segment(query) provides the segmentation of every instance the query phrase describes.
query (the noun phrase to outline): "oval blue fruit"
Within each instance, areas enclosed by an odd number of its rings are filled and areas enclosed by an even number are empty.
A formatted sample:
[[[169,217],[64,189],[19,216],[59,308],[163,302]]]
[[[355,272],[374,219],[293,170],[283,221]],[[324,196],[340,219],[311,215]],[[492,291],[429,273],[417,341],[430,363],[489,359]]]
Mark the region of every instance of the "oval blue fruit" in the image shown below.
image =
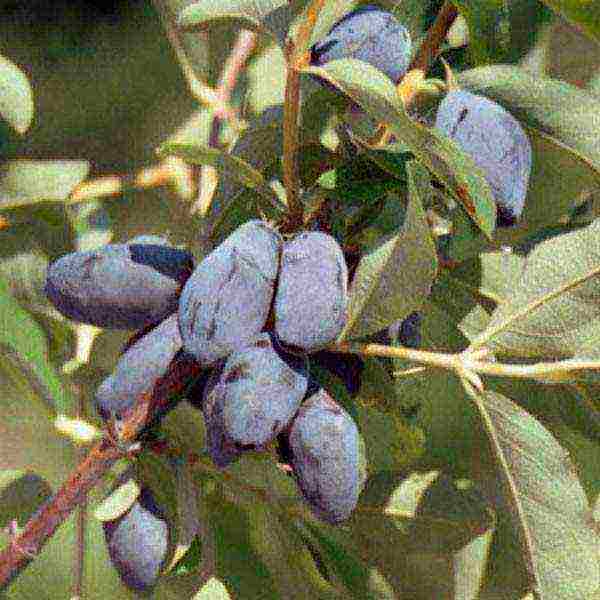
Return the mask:
[[[366,460],[364,443],[356,425],[350,416],[323,388],[319,388],[302,405],[291,425],[287,438],[287,448],[291,456],[292,470],[302,494],[314,513],[323,520],[333,524],[337,524],[349,518],[356,505],[366,479]]]
[[[348,281],[348,271],[342,250],[334,238],[327,234],[319,232],[304,232],[283,246],[279,279],[275,300],[275,331],[278,337],[283,343],[307,351],[313,351],[335,340],[341,332],[346,322],[348,297],[347,291]]]
[[[530,142],[524,130],[515,117],[494,101],[462,89],[450,91],[440,104],[434,126],[453,139],[470,156],[483,173],[492,191],[497,207],[497,225],[502,226],[510,226],[520,218],[524,209],[532,165],[532,151]]]
[[[96,250],[69,253],[51,264],[47,273],[45,292],[50,301],[65,316],[76,321],[107,328],[138,329],[156,323],[177,310],[179,296],[182,288],[194,267],[193,257],[189,252],[164,245],[146,244],[110,244]]]
[[[391,12],[374,5],[365,5],[349,13],[336,23],[327,36],[314,45],[311,50],[311,65],[321,66],[333,60],[348,58],[354,58],[368,63],[388,76],[394,83],[398,83],[408,69],[411,57],[412,47],[410,36],[407,30]]]
[[[113,373],[106,378],[98,388],[95,397],[95,404],[99,413],[104,419],[121,418],[133,407],[140,396],[154,392],[174,360],[188,361],[192,359],[183,352],[176,314],[169,317],[138,340],[121,356]]]
[[[202,365],[209,366],[238,348],[243,346],[263,329],[270,311],[279,265],[280,252],[282,240],[279,234],[264,222],[253,220],[241,226],[219,246],[201,261],[188,281],[181,295],[179,307],[179,317],[181,333],[185,349],[194,355]]]
[[[104,533],[111,562],[126,586],[133,590],[145,592],[151,589],[156,584],[167,557],[169,545],[169,527],[163,511],[157,506],[149,489],[142,488],[139,497],[127,512],[116,520],[103,522]]]
[[[250,344],[232,353],[205,387],[204,408],[209,439],[219,440],[218,448],[256,449],[263,447],[274,439],[290,422],[300,406],[308,388],[308,362],[305,357],[289,354],[279,346],[271,334],[265,333],[256,337]],[[223,461],[215,460],[216,465]],[[215,432],[211,438],[211,430]]]

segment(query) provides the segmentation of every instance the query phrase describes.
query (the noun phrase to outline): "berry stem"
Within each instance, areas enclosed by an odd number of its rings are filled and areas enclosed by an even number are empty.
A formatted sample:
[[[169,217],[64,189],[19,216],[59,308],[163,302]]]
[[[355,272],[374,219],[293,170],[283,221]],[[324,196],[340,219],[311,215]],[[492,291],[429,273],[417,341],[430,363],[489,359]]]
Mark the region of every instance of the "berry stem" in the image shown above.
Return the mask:
[[[300,96],[300,69],[308,59],[306,50],[319,14],[325,4],[325,0],[312,0],[306,11],[304,20],[299,28],[296,40],[288,39],[286,43],[285,52],[287,68],[284,102],[283,146],[283,181],[286,192],[289,214],[288,221],[283,229],[297,230],[303,222],[303,207],[299,200],[300,182],[298,164],[299,130]]]
[[[299,134],[300,88],[300,74],[294,63],[295,52],[293,42],[289,39],[285,50],[287,65],[287,69],[284,102],[283,143],[283,180],[289,213],[289,226],[293,231],[302,221],[302,206],[298,197],[299,189],[298,158]]]
[[[416,55],[408,71],[416,69],[423,71],[426,74],[431,66],[435,57],[436,57],[440,46],[443,42],[449,30],[459,13],[453,3],[447,0],[441,8],[434,23],[429,30]]]

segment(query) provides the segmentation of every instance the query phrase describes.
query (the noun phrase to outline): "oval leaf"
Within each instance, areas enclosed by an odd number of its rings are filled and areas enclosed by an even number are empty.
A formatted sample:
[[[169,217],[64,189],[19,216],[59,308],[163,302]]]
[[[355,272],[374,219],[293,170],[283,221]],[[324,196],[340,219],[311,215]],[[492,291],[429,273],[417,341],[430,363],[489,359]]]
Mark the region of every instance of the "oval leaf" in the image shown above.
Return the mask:
[[[119,518],[128,511],[137,499],[141,491],[138,483],[134,479],[130,479],[115,489],[102,503],[98,505],[94,511],[94,516],[101,521],[112,521]]]
[[[306,67],[303,72],[314,74],[328,81],[340,89],[380,123],[385,123],[398,140],[402,141],[429,170],[448,187],[451,192],[462,205],[473,220],[488,237],[492,236],[496,221],[496,208],[491,191],[482,173],[475,165],[472,159],[466,154],[451,140],[435,130],[426,127],[412,120],[407,114],[391,80],[382,73],[367,63],[354,59],[332,60],[323,67]]]
[[[340,340],[365,337],[384,328],[396,320],[404,318],[419,307],[430,291],[437,268],[436,253],[423,208],[423,198],[431,193],[428,171],[413,161],[407,168],[409,175],[409,202],[403,230],[362,258],[355,274],[350,292],[349,315],[346,327],[340,336]]]
[[[600,43],[600,3],[596,0],[587,1],[577,0],[541,0],[555,11],[564,17],[566,20],[577,28],[582,30],[590,37]]]
[[[13,519],[17,521],[18,525],[23,526],[36,509],[53,493],[49,484],[39,475],[21,470],[2,470],[0,474],[0,528],[6,527]]]
[[[600,294],[600,218],[587,227],[548,239],[538,244],[528,255],[520,276],[514,283],[510,296],[496,309],[487,328],[475,342],[476,346],[488,345],[501,354],[531,357],[542,357],[547,356],[568,358],[576,356],[597,356],[600,352],[600,305],[597,300]]]
[[[600,565],[597,557],[598,537],[592,526],[591,508],[577,476],[575,467],[569,455],[552,435],[532,416],[509,399],[497,393],[489,392],[479,398],[478,406],[486,425],[499,466],[499,473],[505,498],[522,544],[523,555],[531,580],[535,597],[540,600],[577,600],[590,597],[600,587]]]
[[[49,361],[47,356],[48,348],[47,341],[41,328],[35,320],[24,310],[19,305],[10,294],[8,284],[0,277],[0,355],[2,359],[0,366],[3,372],[8,371],[12,377],[23,379],[39,399],[56,412],[68,414],[72,406],[72,402],[69,396],[65,391],[59,378]]]
[[[239,24],[242,28],[269,34],[282,45],[283,44],[294,15],[294,6],[286,0],[254,0],[250,2],[243,0],[204,0],[192,4],[181,11],[178,16],[177,23],[180,28],[187,30],[203,28],[212,23],[222,21]]]
[[[215,148],[206,147],[190,144],[169,143],[159,147],[159,155],[172,155],[180,157],[190,163],[199,165],[206,164],[213,166],[220,172],[221,176],[227,179],[236,181],[248,188],[255,190],[273,205],[282,210],[285,209],[275,192],[269,187],[262,174],[242,158]]]
[[[30,126],[33,118],[34,109],[33,92],[27,77],[23,71],[13,63],[4,57],[0,55],[0,114],[19,134],[24,134]]]
[[[67,200],[73,189],[87,177],[89,170],[89,163],[85,161],[72,160],[42,161],[22,159],[7,161],[0,171],[0,209],[12,208],[47,201],[63,202]]]

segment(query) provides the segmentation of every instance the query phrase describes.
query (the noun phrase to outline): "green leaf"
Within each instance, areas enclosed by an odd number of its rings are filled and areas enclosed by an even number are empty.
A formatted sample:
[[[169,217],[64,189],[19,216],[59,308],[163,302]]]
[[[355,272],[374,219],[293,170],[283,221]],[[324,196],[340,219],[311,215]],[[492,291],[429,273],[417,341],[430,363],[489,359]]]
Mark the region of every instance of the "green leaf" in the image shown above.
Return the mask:
[[[211,577],[202,587],[198,593],[194,596],[192,600],[232,600],[232,597],[222,582],[216,577]]]
[[[273,513],[266,505],[258,503],[247,511],[250,522],[250,539],[253,547],[269,569],[279,593],[279,597],[294,600],[328,600],[341,599],[340,594],[320,575],[312,556],[295,528],[291,524],[280,519],[279,515]]]
[[[52,490],[48,482],[37,474],[22,470],[1,470],[0,475],[0,529],[6,527],[14,518],[18,525],[22,527],[41,504],[52,495]]]
[[[590,507],[569,455],[543,426],[528,413],[506,397],[492,391],[478,397],[477,404],[489,435],[499,468],[499,474],[508,507],[521,541],[523,556],[537,599],[573,600],[590,597],[600,586],[600,566],[597,556],[598,538],[590,522]]]
[[[204,147],[193,144],[185,144],[169,143],[161,146],[158,151],[160,156],[173,155],[182,158],[192,164],[201,165],[206,164],[215,167],[219,172],[221,176],[231,180],[232,179],[249,188],[255,190],[265,199],[282,210],[285,208],[273,190],[269,187],[262,174],[241,158],[215,148]]]
[[[590,37],[600,43],[600,2],[596,0],[541,0],[547,5],[566,19],[566,20],[577,28],[583,31]]]
[[[262,558],[255,550],[252,543],[250,529],[251,525],[246,512],[220,498],[220,503],[213,503],[210,519],[211,526],[214,530],[216,539],[216,553],[217,575],[235,597],[252,599],[273,598],[277,597],[275,584]]]
[[[242,28],[269,34],[283,46],[288,29],[297,10],[296,3],[290,3],[286,0],[254,0],[250,2],[243,0],[203,0],[189,5],[179,13],[177,23],[179,27],[187,31],[203,28],[210,24],[221,21],[226,21],[237,24]]]
[[[89,170],[89,165],[88,161],[70,160],[53,160],[41,161],[25,159],[8,160],[0,169],[0,209],[14,208],[46,201],[65,202],[75,187],[87,177]]]
[[[481,296],[497,304],[508,300],[513,293],[515,283],[521,275],[525,262],[524,257],[512,251],[496,250],[481,253],[476,259],[466,262],[451,270],[446,272],[446,276],[475,296]]]
[[[577,152],[555,138],[536,129],[528,128],[527,132],[532,145],[532,170],[529,182],[528,192],[522,219],[528,233],[556,223],[571,209],[578,200],[579,195],[597,187],[600,182],[600,172]]]
[[[115,520],[127,512],[136,501],[141,491],[138,482],[133,478],[128,480],[119,486],[99,505],[95,508],[94,513],[95,518],[101,521],[111,521]]]
[[[331,0],[326,2],[320,11],[310,37],[305,48],[297,45],[298,51],[305,51],[327,35],[333,26],[348,13],[355,9],[356,5],[359,3],[358,0]],[[290,31],[289,36],[293,41],[297,39],[298,29],[306,18],[307,14],[306,7],[299,19],[295,22]],[[310,6],[310,1],[307,6]]]
[[[398,319],[402,319],[418,308],[429,293],[437,268],[437,261],[435,249],[423,209],[423,198],[430,193],[430,184],[427,172],[415,162],[409,169],[410,189],[410,198],[403,230],[362,258],[355,274],[350,292],[350,296],[347,325],[340,336],[340,340],[365,337],[382,329]]]
[[[499,30],[500,22],[507,17],[506,12],[506,3],[502,0],[458,0],[456,4],[468,23],[469,37],[469,51],[477,65],[493,62],[502,62],[509,42],[509,32],[503,32]]]
[[[492,547],[492,542],[495,530],[491,527],[484,532],[476,537],[465,546],[455,553],[453,559],[453,565],[455,585],[455,598],[458,600],[477,600],[481,599],[480,592],[485,580],[489,557]]]
[[[341,581],[352,597],[362,600],[375,600],[379,597],[371,591],[369,583],[370,578],[368,568],[357,555],[356,548],[353,548],[347,534],[338,528],[324,525],[317,525],[307,519],[302,525],[302,531],[308,531],[310,536],[318,545],[318,549],[321,560],[325,562],[328,569],[333,571]]]
[[[34,111],[33,91],[25,73],[11,61],[0,55],[0,114],[19,134],[24,134],[30,126],[33,119]]]
[[[69,414],[72,404],[70,397],[65,391],[59,378],[48,360],[48,353],[47,342],[43,332],[38,324],[19,305],[10,295],[8,284],[0,277],[0,354],[3,359],[2,369],[10,372],[12,376],[17,378],[33,390],[34,394],[56,412]]]
[[[600,291],[600,219],[587,227],[546,240],[538,244],[528,255],[521,275],[514,284],[511,296],[496,309],[487,328],[476,341],[477,345],[487,344],[500,354],[533,357],[550,356],[554,357],[597,356],[600,350],[600,307],[597,301]]]
[[[394,589],[396,596],[421,599],[454,597],[453,592],[455,585],[453,569],[453,555],[493,525],[492,513],[476,488],[469,488],[437,471],[409,473],[381,473],[370,479],[350,523],[352,537],[368,567],[379,569]]]
[[[354,59],[333,60],[323,67],[306,67],[303,72],[314,74],[328,81],[340,89],[379,122],[387,124],[390,131],[413,152],[417,159],[425,165],[450,191],[465,208],[467,212],[487,236],[491,237],[496,221],[496,209],[490,188],[483,175],[470,157],[466,154],[451,140],[435,130],[430,129],[411,119],[407,114],[392,82],[382,73],[367,63]]]

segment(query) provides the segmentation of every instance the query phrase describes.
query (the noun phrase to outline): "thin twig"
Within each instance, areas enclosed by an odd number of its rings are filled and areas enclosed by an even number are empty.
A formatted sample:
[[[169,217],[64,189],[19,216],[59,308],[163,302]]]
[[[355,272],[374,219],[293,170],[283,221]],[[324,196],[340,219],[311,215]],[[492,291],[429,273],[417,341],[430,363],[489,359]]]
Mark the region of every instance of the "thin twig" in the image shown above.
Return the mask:
[[[406,109],[410,107],[414,101],[419,89],[420,82],[424,79],[439,51],[439,47],[443,42],[449,30],[459,13],[453,3],[447,0],[440,9],[433,24],[429,30],[411,64],[407,73],[397,87],[398,93]],[[384,146],[389,142],[391,135],[387,126],[381,124],[368,143],[376,147]]]
[[[283,181],[286,193],[286,198],[289,211],[289,226],[293,229],[302,222],[302,206],[299,200],[299,192],[300,184],[298,166],[299,129],[300,95],[300,73],[295,67],[294,62],[295,52],[293,42],[289,39],[286,49],[286,81],[284,99],[283,136],[283,155],[282,159]]]
[[[300,187],[299,166],[298,166],[300,98],[300,69],[308,62],[307,47],[319,14],[325,4],[325,0],[312,0],[306,11],[305,18],[300,27],[295,41],[289,38],[285,46],[286,67],[286,81],[284,97],[283,152],[282,162],[283,178],[289,214],[285,229],[295,230],[303,223],[303,208],[299,199]]]
[[[459,13],[453,3],[447,0],[440,9],[437,15],[434,23],[429,30],[410,66],[409,70],[419,69],[425,73],[427,73],[438,53],[440,45],[442,44],[449,30]]]
[[[210,147],[218,147],[223,123],[231,117],[230,113],[220,108],[230,106],[231,97],[240,74],[245,66],[248,59],[256,47],[257,37],[256,33],[243,29],[239,34],[223,68],[216,92],[218,102],[214,106],[210,133],[208,143]],[[208,212],[217,183],[218,178],[216,169],[209,165],[202,165],[200,175],[200,184],[197,198],[190,212],[204,215]]]
[[[9,544],[0,554],[0,590],[4,589],[38,554],[57,529],[85,499],[90,491],[101,481],[117,460],[123,457],[142,431],[160,415],[173,405],[173,396],[181,394],[192,379],[200,373],[200,366],[186,355],[173,360],[164,377],[158,382],[152,393],[139,398],[132,410],[123,416],[125,420],[118,429],[114,429],[92,448],[84,459],[60,488],[31,518],[19,534],[13,536]]]
[[[86,545],[87,496],[86,494],[77,509],[75,546],[73,570],[72,600],[82,600],[83,596],[84,572]],[[76,417],[80,419],[85,418],[85,402],[81,391],[78,395]],[[79,447],[76,453],[79,462],[81,463],[85,458],[85,451]]]

